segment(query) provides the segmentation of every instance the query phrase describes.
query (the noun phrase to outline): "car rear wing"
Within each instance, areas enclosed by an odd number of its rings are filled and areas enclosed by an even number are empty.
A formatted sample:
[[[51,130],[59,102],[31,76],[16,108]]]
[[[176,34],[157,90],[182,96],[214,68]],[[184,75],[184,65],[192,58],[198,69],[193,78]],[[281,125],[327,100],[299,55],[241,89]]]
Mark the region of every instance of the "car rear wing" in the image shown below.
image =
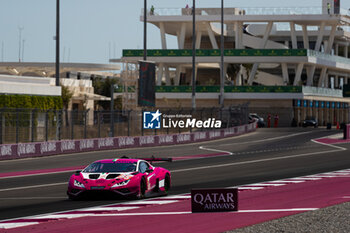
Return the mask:
[[[152,163],[153,162],[159,162],[163,161],[167,162],[171,162],[174,160],[171,158],[156,158],[153,156],[150,158],[139,158],[141,159]]]
[[[157,158],[153,156],[149,158],[136,158],[138,159],[147,161],[151,163],[154,162],[160,162],[164,161],[167,162],[171,162],[174,160],[171,158]],[[120,157],[123,158],[127,159],[130,157],[124,156]]]

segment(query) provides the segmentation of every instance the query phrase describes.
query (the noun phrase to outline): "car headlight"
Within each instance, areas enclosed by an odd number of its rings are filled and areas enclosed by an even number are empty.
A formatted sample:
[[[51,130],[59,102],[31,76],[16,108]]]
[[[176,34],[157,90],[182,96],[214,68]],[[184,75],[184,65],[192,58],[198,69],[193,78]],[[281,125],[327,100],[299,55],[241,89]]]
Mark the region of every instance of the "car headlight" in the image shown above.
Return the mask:
[[[82,188],[85,188],[84,184],[76,180],[74,180],[74,186]]]
[[[124,181],[117,183],[116,184],[111,187],[113,188],[127,185],[130,181],[131,180],[124,180]]]

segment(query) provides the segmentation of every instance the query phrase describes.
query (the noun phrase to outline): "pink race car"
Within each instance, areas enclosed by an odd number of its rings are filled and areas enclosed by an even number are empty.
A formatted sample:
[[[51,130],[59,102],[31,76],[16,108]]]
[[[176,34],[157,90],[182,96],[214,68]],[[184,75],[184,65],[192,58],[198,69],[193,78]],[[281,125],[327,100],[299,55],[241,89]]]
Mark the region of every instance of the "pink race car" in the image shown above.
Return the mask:
[[[170,172],[164,168],[151,166],[153,165],[146,161],[173,161],[170,159],[159,159],[155,158],[145,159],[133,159],[125,157],[117,159],[111,159],[99,160],[94,162],[81,171],[77,171],[70,177],[68,187],[67,194],[70,199],[76,199],[84,194],[94,194],[98,195],[102,193],[114,193],[126,197],[143,198],[148,194],[155,192],[162,194],[167,194],[170,188],[171,182]]]

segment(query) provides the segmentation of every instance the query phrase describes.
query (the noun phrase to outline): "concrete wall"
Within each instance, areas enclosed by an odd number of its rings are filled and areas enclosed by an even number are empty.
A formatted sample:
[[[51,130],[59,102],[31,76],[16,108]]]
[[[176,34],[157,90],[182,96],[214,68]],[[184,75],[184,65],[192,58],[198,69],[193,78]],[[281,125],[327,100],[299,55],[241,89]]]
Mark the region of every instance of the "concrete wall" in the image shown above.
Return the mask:
[[[61,96],[61,87],[56,87],[52,82],[50,78],[32,77],[23,76],[7,75],[0,75],[0,94],[9,94],[32,95],[55,96]]]

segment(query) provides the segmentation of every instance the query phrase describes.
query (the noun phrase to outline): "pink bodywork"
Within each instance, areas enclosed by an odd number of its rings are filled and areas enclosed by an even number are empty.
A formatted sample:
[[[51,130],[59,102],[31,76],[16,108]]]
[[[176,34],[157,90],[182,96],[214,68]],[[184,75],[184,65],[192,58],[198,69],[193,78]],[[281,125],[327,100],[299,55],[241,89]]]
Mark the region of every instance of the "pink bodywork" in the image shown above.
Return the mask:
[[[164,181],[167,174],[169,177],[169,184],[170,182],[170,172],[163,168],[159,167],[155,167],[146,161],[138,159],[107,159],[95,161],[95,162],[106,163],[137,163],[137,172],[127,172],[93,173],[85,173],[84,170],[81,172],[73,174],[70,178],[69,181],[67,193],[69,196],[76,197],[83,193],[92,191],[99,192],[104,192],[109,191],[124,196],[137,196],[140,192],[140,184],[143,177],[146,182],[146,194],[153,191],[162,192],[166,191],[164,185]],[[145,173],[138,172],[140,162],[146,162],[153,171],[148,173],[149,172],[143,172]],[[96,175],[100,176],[96,179],[90,179],[89,176],[91,175]],[[113,178],[108,177],[109,176],[118,175]],[[124,185],[123,182],[128,182]],[[78,185],[74,184],[78,182]]]

